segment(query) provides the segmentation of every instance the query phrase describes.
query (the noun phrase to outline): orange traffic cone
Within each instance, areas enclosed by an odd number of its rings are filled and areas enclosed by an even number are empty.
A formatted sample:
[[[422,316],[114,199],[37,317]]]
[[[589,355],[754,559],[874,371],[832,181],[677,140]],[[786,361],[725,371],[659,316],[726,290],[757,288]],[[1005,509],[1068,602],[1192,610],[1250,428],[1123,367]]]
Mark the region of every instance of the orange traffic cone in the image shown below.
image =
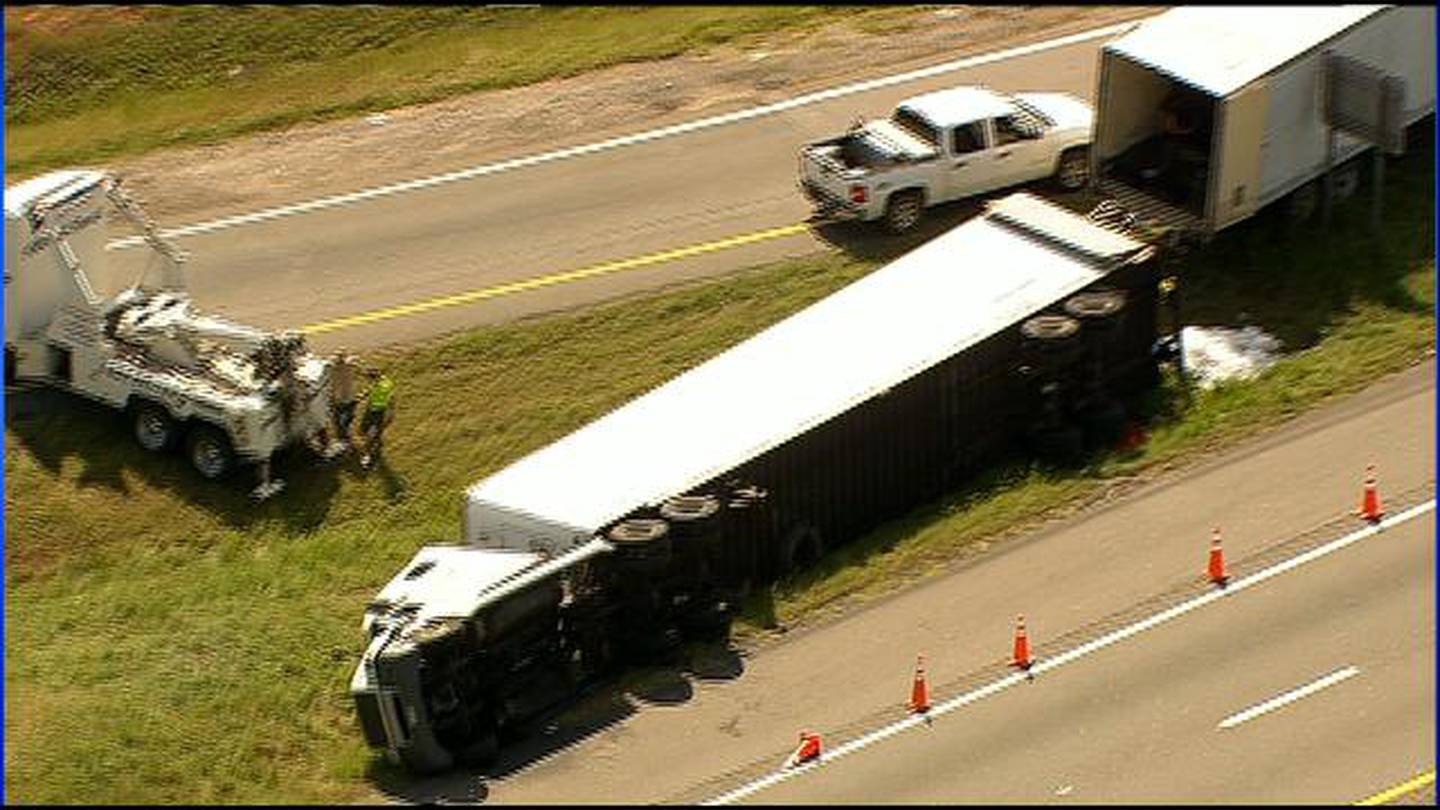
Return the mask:
[[[1012,665],[1028,672],[1033,663],[1023,614],[1017,617]]]
[[[926,714],[931,708],[930,691],[926,677],[924,666],[924,655],[917,655],[917,661],[909,706],[911,713]]]
[[[1379,522],[1384,514],[1377,488],[1374,463],[1367,465],[1361,506],[1359,513],[1362,518],[1373,523]]]
[[[822,752],[821,735],[807,731],[800,731],[800,744],[787,762],[787,767],[796,767],[819,759]]]
[[[1217,527],[1212,530],[1212,539],[1210,548],[1208,568],[1208,575],[1211,582],[1224,588],[1228,581],[1229,577],[1226,569],[1221,541],[1221,530]]]

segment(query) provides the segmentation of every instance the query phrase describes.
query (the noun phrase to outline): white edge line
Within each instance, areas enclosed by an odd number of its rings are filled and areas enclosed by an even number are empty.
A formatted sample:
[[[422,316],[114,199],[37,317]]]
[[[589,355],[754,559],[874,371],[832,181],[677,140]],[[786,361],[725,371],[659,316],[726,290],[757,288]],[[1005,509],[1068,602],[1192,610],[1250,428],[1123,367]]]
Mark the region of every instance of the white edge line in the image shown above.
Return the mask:
[[[750,119],[853,94],[926,78],[958,70],[1036,53],[1118,33],[1141,21],[1133,20],[1037,43],[953,61],[894,75],[815,92],[774,103],[584,145],[576,146],[334,196],[227,217],[161,231],[163,237],[174,238],[208,233],[239,225],[250,224],[441,185],[563,159],[575,157]],[[143,244],[143,238],[134,236],[108,242],[105,249],[123,249]]]
[[[1359,670],[1354,666],[1348,666],[1305,685],[1291,690],[1276,697],[1251,707],[1228,717],[1218,724],[1217,729],[1228,729],[1329,687],[1359,674]]]
[[[1364,539],[1432,511],[1437,507],[1433,498],[1405,511],[1230,583],[1228,587],[1211,591],[1054,657],[1038,661],[1031,669],[1031,674],[1039,674],[1066,664],[1222,598],[1233,595],[1273,577],[1335,552]],[[774,772],[706,802],[702,806],[731,804],[788,779],[810,771],[923,723],[923,718],[914,715],[839,746],[817,760],[799,768]],[[999,692],[1025,680],[1026,674],[1017,671],[1006,677],[933,707],[929,714],[932,719]]]

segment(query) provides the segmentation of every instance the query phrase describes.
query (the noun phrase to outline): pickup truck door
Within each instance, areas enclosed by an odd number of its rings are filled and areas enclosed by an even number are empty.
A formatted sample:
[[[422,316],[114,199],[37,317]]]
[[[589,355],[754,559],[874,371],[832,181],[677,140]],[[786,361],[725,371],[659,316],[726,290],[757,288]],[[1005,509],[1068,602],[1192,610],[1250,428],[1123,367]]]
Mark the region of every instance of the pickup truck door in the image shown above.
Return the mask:
[[[954,200],[982,193],[1004,184],[997,172],[1000,168],[989,145],[990,132],[986,121],[976,121],[951,128],[946,131],[946,154],[945,181],[943,185],[943,200]]]
[[[990,124],[996,173],[998,180],[997,187],[1014,185],[1040,179],[1050,175],[1054,169],[1050,146],[1043,138],[1043,130],[1027,129],[1019,123],[1016,116],[1007,115],[990,119]]]

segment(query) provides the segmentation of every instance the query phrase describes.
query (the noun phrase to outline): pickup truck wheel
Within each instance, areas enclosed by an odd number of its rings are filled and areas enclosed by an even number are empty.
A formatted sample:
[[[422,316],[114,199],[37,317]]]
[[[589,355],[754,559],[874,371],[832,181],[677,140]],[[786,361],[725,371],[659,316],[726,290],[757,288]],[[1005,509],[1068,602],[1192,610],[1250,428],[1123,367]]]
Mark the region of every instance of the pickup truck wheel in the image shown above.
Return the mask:
[[[163,407],[155,403],[143,401],[135,406],[133,414],[134,434],[138,444],[144,449],[153,453],[161,452],[169,448],[174,442],[177,430],[176,422]]]
[[[234,465],[234,452],[228,436],[216,427],[206,424],[196,424],[189,432],[187,438],[187,455],[193,467],[202,477],[213,480],[223,477]]]
[[[923,210],[923,194],[917,190],[905,190],[891,195],[887,202],[884,217],[885,226],[893,234],[903,234],[914,228],[921,218]]]
[[[1059,159],[1055,176],[1055,180],[1058,186],[1067,191],[1075,191],[1084,187],[1089,182],[1089,150],[1085,147],[1077,147],[1064,151]]]

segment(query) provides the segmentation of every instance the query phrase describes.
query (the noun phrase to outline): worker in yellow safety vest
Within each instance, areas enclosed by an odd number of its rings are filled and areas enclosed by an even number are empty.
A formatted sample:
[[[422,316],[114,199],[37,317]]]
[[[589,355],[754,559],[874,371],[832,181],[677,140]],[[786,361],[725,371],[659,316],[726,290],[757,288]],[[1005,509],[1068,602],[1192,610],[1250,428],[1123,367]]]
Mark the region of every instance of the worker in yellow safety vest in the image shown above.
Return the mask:
[[[394,383],[385,375],[374,368],[366,370],[366,376],[372,381],[366,400],[366,410],[361,423],[361,433],[365,438],[366,444],[361,459],[361,466],[368,469],[381,450],[383,432],[393,419],[394,413]]]

